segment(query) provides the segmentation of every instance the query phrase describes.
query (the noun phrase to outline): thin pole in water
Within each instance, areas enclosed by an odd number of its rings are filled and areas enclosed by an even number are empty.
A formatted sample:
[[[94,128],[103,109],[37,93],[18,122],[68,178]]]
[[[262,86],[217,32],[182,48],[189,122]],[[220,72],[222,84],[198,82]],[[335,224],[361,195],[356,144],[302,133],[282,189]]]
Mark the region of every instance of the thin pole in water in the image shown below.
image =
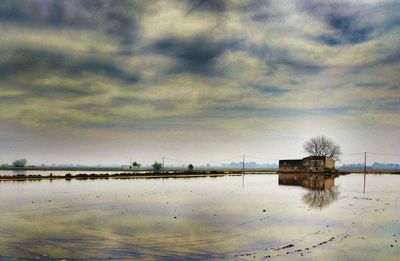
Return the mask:
[[[243,160],[242,164],[243,162],[242,167],[242,172],[244,175],[245,169],[245,155],[243,155]]]
[[[244,189],[244,182],[245,168],[245,155],[243,155],[243,160],[242,164],[243,162],[242,167],[242,186]]]
[[[366,177],[366,154],[367,154],[365,151],[364,156],[365,156],[364,159],[364,178],[363,193],[365,194]]]

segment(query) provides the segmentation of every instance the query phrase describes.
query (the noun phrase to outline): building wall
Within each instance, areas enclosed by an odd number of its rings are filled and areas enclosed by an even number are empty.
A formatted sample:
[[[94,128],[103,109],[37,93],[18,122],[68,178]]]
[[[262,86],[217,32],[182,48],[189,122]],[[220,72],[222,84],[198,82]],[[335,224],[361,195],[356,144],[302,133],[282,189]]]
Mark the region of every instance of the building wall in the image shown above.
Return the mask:
[[[301,160],[280,160],[279,163],[279,171],[288,172],[293,172],[304,171],[303,161]]]
[[[325,165],[327,169],[331,169],[330,170],[335,168],[335,161],[333,159],[326,157],[326,160]]]
[[[304,164],[306,171],[313,172],[324,172],[325,170],[325,162],[324,158],[320,158],[308,157],[303,159]]]
[[[334,160],[327,157],[321,156],[311,156],[304,158],[301,160],[280,160],[279,163],[279,171],[284,172],[302,172],[300,171],[309,172],[324,172],[332,170],[335,168],[335,162]]]

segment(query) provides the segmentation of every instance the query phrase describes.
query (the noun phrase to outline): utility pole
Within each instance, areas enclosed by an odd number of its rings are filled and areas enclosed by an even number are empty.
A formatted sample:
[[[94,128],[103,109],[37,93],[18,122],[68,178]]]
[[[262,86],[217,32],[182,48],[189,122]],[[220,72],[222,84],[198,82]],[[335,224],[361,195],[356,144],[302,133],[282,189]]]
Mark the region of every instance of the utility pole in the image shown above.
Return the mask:
[[[366,173],[366,156],[367,152],[363,153],[365,154],[364,161],[364,173]]]
[[[245,155],[243,155],[243,160],[242,164],[243,162],[242,167],[242,186],[244,189],[244,182],[245,168]]]
[[[364,178],[363,193],[365,194],[366,177],[366,158],[367,152],[365,152],[364,155]]]
[[[243,160],[242,169],[242,173],[246,172],[245,171],[245,155],[243,155]]]

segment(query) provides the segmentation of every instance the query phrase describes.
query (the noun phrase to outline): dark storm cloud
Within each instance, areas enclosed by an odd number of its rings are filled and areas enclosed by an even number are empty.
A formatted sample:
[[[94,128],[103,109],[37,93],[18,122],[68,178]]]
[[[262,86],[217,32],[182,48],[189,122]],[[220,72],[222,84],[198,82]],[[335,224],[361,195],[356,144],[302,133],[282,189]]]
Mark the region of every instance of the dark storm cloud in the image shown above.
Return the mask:
[[[264,13],[258,13],[260,14],[256,14],[252,16],[252,20],[258,22],[264,22],[268,21],[270,16]]]
[[[225,0],[188,0],[189,10],[192,11],[203,11],[220,13],[225,11],[227,7],[227,1]]]
[[[300,8],[304,9],[314,16],[318,18],[330,28],[331,32],[316,37],[316,40],[327,45],[333,46],[345,44],[355,44],[364,42],[370,40],[373,36],[375,29],[373,26],[366,23],[361,19],[363,15],[367,15],[369,11],[359,7],[357,9],[349,3],[341,2],[313,1],[304,1],[299,4]]]
[[[277,48],[271,48],[266,45],[252,45],[248,47],[242,47],[247,49],[250,54],[258,59],[259,59],[269,66],[267,73],[269,75],[273,74],[281,67],[292,70],[298,73],[307,74],[317,74],[327,68],[326,66],[315,63],[311,61],[304,60],[296,57],[290,53],[290,50]]]
[[[395,52],[391,53],[390,53],[383,58],[376,61],[374,65],[379,65],[392,64],[396,64],[400,62],[400,45],[397,50]]]
[[[60,73],[75,77],[87,74],[107,77],[128,84],[136,83],[140,78],[137,74],[125,72],[112,62],[99,59],[80,57],[68,56],[67,54],[59,53],[52,51],[34,49],[22,48],[23,49],[5,50],[6,49],[0,50],[0,73],[3,79],[6,78],[12,78],[18,75],[27,75],[35,73],[39,76],[43,74]]]
[[[234,118],[239,116],[242,117],[254,116],[265,117],[302,117],[305,115],[314,115],[312,116],[321,115],[339,115],[344,114],[356,108],[352,107],[334,107],[314,109],[307,109],[297,108],[293,109],[287,108],[278,108],[280,109],[272,108],[266,108],[251,106],[245,106],[215,105],[213,109],[215,114],[209,116],[211,116],[224,119],[228,117]]]
[[[270,19],[278,18],[279,16],[273,9],[271,5],[270,1],[264,0],[251,0],[246,2],[240,7],[238,11],[243,12],[249,14],[252,21],[265,23],[266,22],[272,20]]]
[[[377,88],[385,86],[386,84],[382,82],[365,82],[363,83],[358,83],[355,85],[356,87],[367,88]]]
[[[243,1],[240,6],[239,11],[250,12],[257,12],[265,8],[271,8],[271,1],[269,0],[250,0],[246,1]]]
[[[107,6],[104,10],[104,28],[106,32],[110,35],[115,37],[119,40],[121,44],[128,47],[135,43],[138,30],[137,22],[136,20],[137,18],[127,11],[133,8],[134,9],[139,9],[139,5],[134,2],[112,1],[111,6]]]
[[[356,16],[349,16],[332,13],[326,16],[325,19],[326,23],[338,33],[331,36],[329,35],[322,35],[320,38],[321,41],[329,45],[346,44],[346,43],[355,44],[367,41],[367,40],[371,39],[374,30],[372,26],[363,26],[357,25]]]
[[[0,96],[0,104],[8,104],[12,105],[25,100],[29,98],[29,96],[23,95],[9,95],[7,96]]]
[[[400,12],[400,2],[387,2],[377,3],[372,5],[360,2],[326,1],[308,0],[299,2],[299,7],[314,16],[318,18],[331,29],[331,31],[313,38],[317,41],[330,46],[334,46],[346,44],[356,44],[365,42],[381,35],[395,27],[400,25],[400,21],[397,14]]]
[[[400,110],[400,98],[389,98],[379,103],[381,108],[378,108],[387,112],[391,112],[398,113]]]
[[[281,88],[276,87],[274,86],[270,86],[262,84],[256,84],[253,83],[249,84],[250,87],[255,89],[256,90],[260,93],[262,94],[279,95],[288,92],[289,90]]]
[[[275,61],[277,62],[273,64],[272,68],[281,65],[285,67],[288,67],[295,71],[299,73],[308,74],[318,74],[328,67],[321,65],[312,62],[299,59],[296,59],[289,56],[283,56],[281,60]]]
[[[121,106],[140,105],[145,104],[145,101],[141,99],[135,97],[121,96],[116,96],[118,97],[113,97],[111,103],[112,106],[120,107]]]
[[[60,26],[69,26],[80,27],[94,25],[93,21],[91,19],[89,11],[91,6],[87,0],[80,1],[72,0],[68,1],[58,0],[39,0],[35,1],[31,0],[22,1],[4,0],[0,2],[0,20],[19,23],[30,26],[37,25]]]
[[[97,117],[95,116],[105,117],[109,117],[114,119],[112,122],[117,121],[118,117],[110,111],[110,107],[108,106],[104,106],[94,103],[84,103],[86,104],[72,105],[67,108],[82,114],[81,113],[89,114],[91,117],[88,117],[88,121],[92,121],[94,120],[90,118],[92,117]],[[73,123],[71,124],[75,124],[77,123]]]
[[[24,91],[24,95],[17,95],[8,97],[1,97],[1,98],[17,101],[30,100],[39,98],[42,99],[48,98],[49,99],[55,98],[56,99],[63,99],[87,97],[104,93],[104,91],[96,88],[89,85],[70,86],[63,84],[55,84],[45,85],[37,84],[23,83],[15,81],[7,81],[7,83],[13,86],[12,90]],[[2,87],[6,90],[7,88]]]
[[[167,100],[163,100],[161,101],[157,101],[152,103],[154,110],[161,111],[171,111],[176,110],[178,106],[177,105],[175,101]]]
[[[359,74],[363,72],[365,70],[369,70],[372,68],[376,68],[382,66],[389,65],[389,66],[393,65],[397,65],[400,61],[400,48],[396,49],[398,50],[390,51],[385,51],[385,55],[381,58],[378,58],[370,62],[366,62],[359,65],[355,66],[350,71],[354,74]]]
[[[82,28],[96,30],[100,29],[121,43],[122,46],[130,47],[135,42],[138,29],[136,18],[141,11],[145,2],[135,1],[113,0],[38,0],[17,1],[10,0],[5,0],[0,3],[0,21],[22,24],[25,26],[41,26]]]
[[[235,46],[235,42],[225,41],[215,41],[205,36],[200,36],[193,39],[173,38],[168,38],[162,39],[155,43],[153,48],[155,52],[177,59],[178,65],[169,72],[174,73],[187,72],[196,74],[209,75],[215,74],[215,61],[225,52]]]
[[[193,115],[189,117],[185,116],[157,117],[153,118],[143,118],[137,119],[133,122],[125,119],[117,124],[113,122],[107,123],[100,123],[92,122],[79,123],[75,126],[83,129],[114,129],[134,131],[153,131],[161,129],[166,130],[176,130],[177,128],[181,130],[186,128],[190,131],[193,126],[193,120],[204,120],[208,117],[200,116]],[[199,127],[204,127],[203,125]]]
[[[24,85],[20,84],[15,84],[18,86],[17,89],[21,89],[21,87],[26,91],[30,92],[31,97],[50,98],[66,99],[71,98],[78,98],[87,96],[91,96],[103,93],[103,91],[95,88],[91,88],[88,86],[80,86],[77,88],[60,84],[61,85],[34,85],[28,84]]]
[[[112,100],[111,105],[114,107],[121,107],[135,105],[150,105],[155,110],[161,111],[166,110],[172,110],[176,109],[176,101],[174,100],[162,100],[150,101],[142,99],[136,97],[126,96],[120,96],[116,97],[113,97]]]
[[[113,79],[120,80],[122,83],[131,84],[137,83],[140,77],[136,74],[131,74],[122,70],[116,65],[108,62],[96,60],[84,60],[82,61],[78,61],[75,65],[70,68],[67,68],[67,72],[71,74],[77,75],[81,74],[88,73],[105,76]]]

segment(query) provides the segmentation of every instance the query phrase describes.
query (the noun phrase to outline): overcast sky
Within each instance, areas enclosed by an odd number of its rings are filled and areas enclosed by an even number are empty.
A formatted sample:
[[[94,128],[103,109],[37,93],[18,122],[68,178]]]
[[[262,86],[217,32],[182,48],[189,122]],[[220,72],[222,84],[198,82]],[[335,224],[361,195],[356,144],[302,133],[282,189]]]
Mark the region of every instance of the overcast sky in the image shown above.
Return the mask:
[[[177,0],[162,1],[38,0],[1,0],[0,5],[0,164],[24,157],[31,163],[124,164],[131,158],[146,163],[165,157],[180,160],[172,163],[213,163],[244,154],[260,157],[247,159],[262,162],[275,162],[280,158],[303,157],[302,143],[315,135],[324,134],[340,144],[344,154],[366,151],[400,154],[400,2],[396,0],[269,1]],[[385,161],[400,162],[399,156],[375,156],[370,161]],[[362,162],[362,158],[344,155],[343,162]]]

